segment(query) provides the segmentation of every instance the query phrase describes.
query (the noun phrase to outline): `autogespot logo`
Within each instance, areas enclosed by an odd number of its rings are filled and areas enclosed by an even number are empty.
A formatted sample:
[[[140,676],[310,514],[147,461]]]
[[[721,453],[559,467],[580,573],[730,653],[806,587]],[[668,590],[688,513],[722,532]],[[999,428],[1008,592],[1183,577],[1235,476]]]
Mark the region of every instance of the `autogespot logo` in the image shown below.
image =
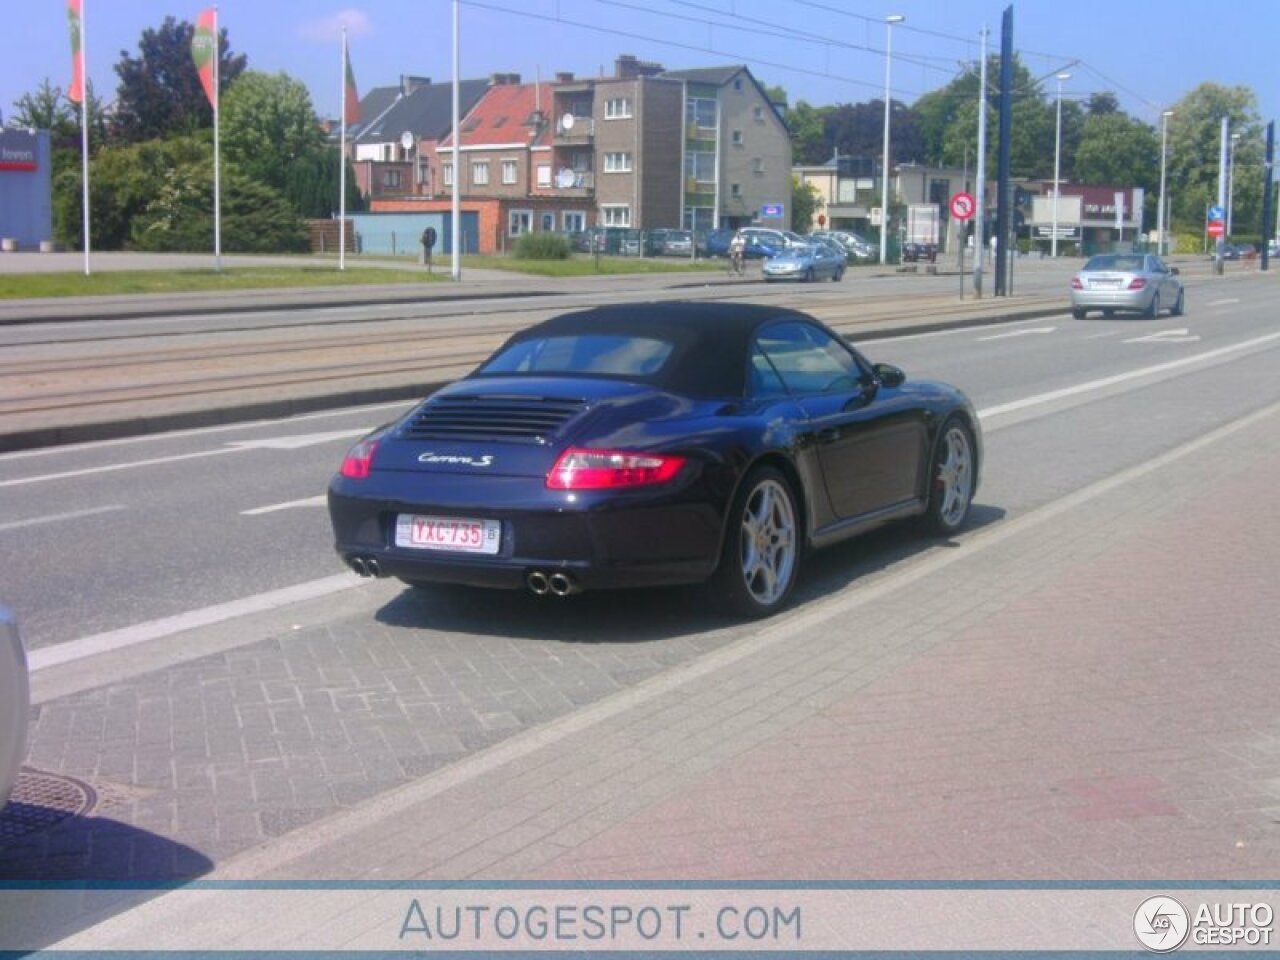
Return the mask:
[[[1190,926],[1190,915],[1180,902],[1168,896],[1153,896],[1144,901],[1136,911],[1133,924],[1136,937],[1145,948],[1154,952],[1163,953],[1175,950],[1186,941]]]

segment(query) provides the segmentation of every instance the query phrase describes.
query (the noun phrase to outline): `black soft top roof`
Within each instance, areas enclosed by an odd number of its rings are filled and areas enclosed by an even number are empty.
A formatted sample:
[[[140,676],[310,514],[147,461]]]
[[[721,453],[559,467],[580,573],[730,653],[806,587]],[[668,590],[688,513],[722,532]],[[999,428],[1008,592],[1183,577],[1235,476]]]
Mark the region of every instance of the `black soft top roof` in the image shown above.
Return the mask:
[[[675,346],[671,357],[648,382],[675,393],[700,397],[740,397],[744,395],[748,353],[754,331],[767,322],[783,319],[799,319],[817,323],[813,318],[797,311],[762,305],[715,302],[661,301],[606,306],[559,315],[513,335],[505,346],[540,337],[592,333],[601,333],[651,337],[671,342]]]

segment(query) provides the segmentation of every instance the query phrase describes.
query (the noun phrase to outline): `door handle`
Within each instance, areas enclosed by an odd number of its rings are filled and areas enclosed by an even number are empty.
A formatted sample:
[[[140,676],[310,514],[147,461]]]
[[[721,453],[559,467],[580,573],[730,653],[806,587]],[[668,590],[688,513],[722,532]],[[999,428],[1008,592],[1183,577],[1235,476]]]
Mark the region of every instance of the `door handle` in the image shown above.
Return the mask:
[[[840,436],[840,429],[833,427],[821,429],[816,435],[816,442],[824,445],[836,442]]]

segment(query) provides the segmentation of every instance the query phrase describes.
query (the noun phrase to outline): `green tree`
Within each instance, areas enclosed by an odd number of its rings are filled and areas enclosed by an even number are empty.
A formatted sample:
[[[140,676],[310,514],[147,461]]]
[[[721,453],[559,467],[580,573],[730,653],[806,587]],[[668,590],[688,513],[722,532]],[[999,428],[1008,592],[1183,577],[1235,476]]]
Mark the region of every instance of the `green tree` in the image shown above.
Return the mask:
[[[823,207],[823,201],[817,189],[813,184],[802,181],[799,177],[793,175],[791,179],[791,230],[800,233],[806,233],[811,230],[815,215]]]
[[[248,70],[230,86],[222,100],[221,134],[224,157],[252,177],[276,189],[283,189],[288,181],[290,168],[321,150],[324,142],[309,93],[303,84],[283,73],[273,75]]]
[[[290,165],[283,189],[283,195],[304,218],[315,219],[332,217],[338,209],[340,184],[339,151],[331,146],[313,151]],[[348,212],[364,210],[364,201],[357,187],[353,169],[348,161],[346,184],[346,208]]]
[[[880,99],[856,104],[840,104],[830,110],[825,119],[825,135],[828,157],[834,149],[843,155],[878,158],[882,156],[884,141],[884,101]],[[923,147],[914,110],[899,101],[893,101],[891,112],[890,150],[892,163],[917,161],[921,159]]]
[[[1158,184],[1159,144],[1155,131],[1148,125],[1122,112],[1092,113],[1084,122],[1080,143],[1074,155],[1074,178],[1081,183],[1123,186],[1140,186],[1150,193]]]
[[[825,162],[831,155],[831,147],[826,138],[825,125],[826,119],[834,108],[830,107],[815,107],[800,99],[788,112],[786,117],[793,148],[793,164],[817,164]]]
[[[1168,122],[1167,178],[1175,227],[1199,231],[1203,226],[1206,208],[1217,202],[1221,119],[1227,117],[1230,131],[1242,134],[1235,155],[1233,229],[1235,233],[1256,232],[1259,226],[1262,188],[1263,133],[1258,118],[1256,94],[1249,88],[1242,86],[1229,87],[1213,83],[1202,83],[1171,107],[1173,113]]]
[[[15,101],[11,121],[13,125],[49,131],[54,150],[72,149],[79,153],[81,139],[80,125],[81,113],[79,105],[67,99],[61,88],[53,85],[46,77],[34,92],[24,94]],[[90,151],[94,151],[104,142],[106,130],[104,109],[100,98],[95,95],[92,84],[86,85],[90,126]]]
[[[112,126],[112,138],[132,143],[175,134],[187,134],[212,125],[212,110],[200,82],[191,51],[194,25],[167,16],[159,29],[146,29],[141,36],[138,56],[134,57],[122,50],[115,70],[120,80]],[[223,93],[246,68],[247,57],[231,55],[226,30],[220,32],[219,91]]]

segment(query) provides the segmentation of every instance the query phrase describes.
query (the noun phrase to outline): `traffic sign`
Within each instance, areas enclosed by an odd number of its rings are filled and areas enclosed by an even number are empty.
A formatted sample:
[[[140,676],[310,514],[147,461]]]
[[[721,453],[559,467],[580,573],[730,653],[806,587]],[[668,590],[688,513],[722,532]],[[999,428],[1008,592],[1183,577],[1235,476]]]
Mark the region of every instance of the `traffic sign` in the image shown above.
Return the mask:
[[[1207,232],[1209,236],[1216,237],[1224,236],[1224,222],[1220,219],[1209,221],[1207,228]]]
[[[760,217],[764,219],[779,219],[783,217],[784,213],[784,204],[766,204],[761,207]]]
[[[1225,220],[1225,210],[1219,206],[1213,206],[1209,208],[1206,219],[1209,221],[1220,221]]]
[[[960,220],[967,220],[973,216],[976,205],[973,197],[969,193],[961,192],[954,195],[950,201],[950,211],[953,217]]]

